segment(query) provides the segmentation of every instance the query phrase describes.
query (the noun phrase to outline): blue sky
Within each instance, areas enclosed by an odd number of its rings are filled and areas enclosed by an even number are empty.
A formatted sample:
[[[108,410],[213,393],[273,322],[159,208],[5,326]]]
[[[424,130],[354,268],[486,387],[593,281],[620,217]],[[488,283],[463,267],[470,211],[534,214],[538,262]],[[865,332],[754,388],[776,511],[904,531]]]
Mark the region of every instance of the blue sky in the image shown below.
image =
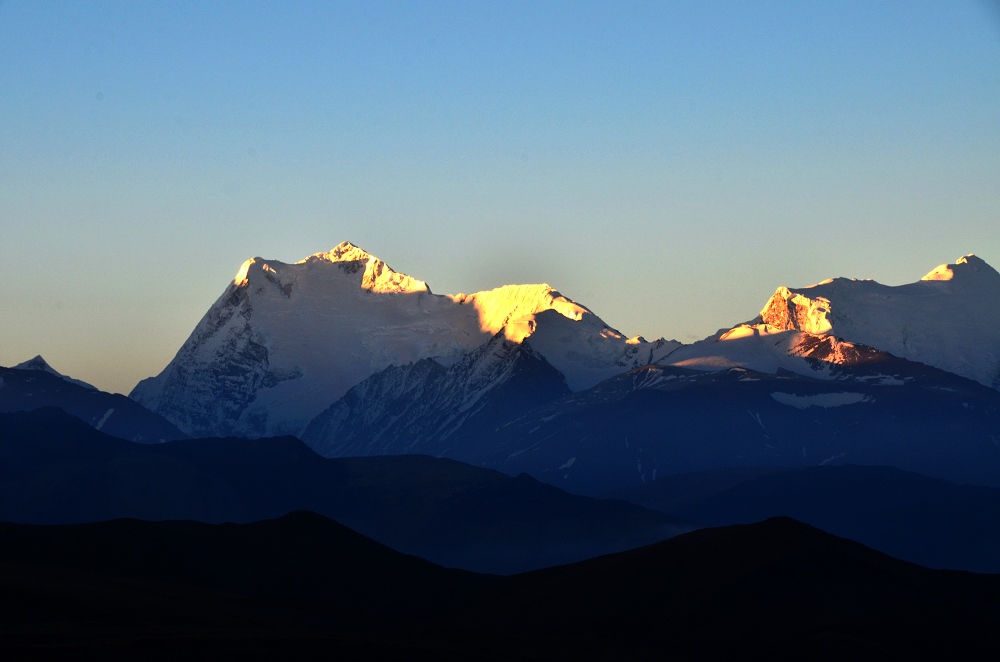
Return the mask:
[[[484,289],[512,282],[548,282],[625,333],[690,341],[753,317],[777,285],[802,286],[837,274],[900,284],[971,251],[1000,267],[1000,4],[991,1],[875,2],[467,2],[7,2],[0,8],[0,365],[11,365],[41,352],[57,369],[107,389],[128,392],[137,380],[162,369],[247,256],[294,261],[349,239],[441,293]]]

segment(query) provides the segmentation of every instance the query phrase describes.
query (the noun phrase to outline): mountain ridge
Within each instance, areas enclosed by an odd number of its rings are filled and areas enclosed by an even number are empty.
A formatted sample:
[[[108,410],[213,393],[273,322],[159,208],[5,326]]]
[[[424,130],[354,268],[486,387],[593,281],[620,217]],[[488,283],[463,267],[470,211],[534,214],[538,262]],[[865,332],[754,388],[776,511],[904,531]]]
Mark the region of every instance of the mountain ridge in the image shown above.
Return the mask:
[[[322,456],[351,456],[394,455],[412,452],[463,459],[462,447],[450,448],[450,435],[462,428],[462,439],[475,434],[474,429],[490,429],[499,422],[526,410],[569,393],[564,377],[525,341],[518,343],[506,339],[502,331],[447,369],[429,358],[404,366],[391,366],[363,381],[312,420],[300,437]]]
[[[576,496],[525,475],[516,477],[449,459],[418,455],[325,459],[293,436],[250,440],[234,438],[192,439],[153,445],[135,444],[103,434],[59,409],[0,414],[0,521],[40,524],[83,523],[126,517],[148,520],[181,519],[208,522],[250,522],[273,518],[301,509],[326,515],[388,546],[446,565],[493,573],[509,573],[583,559],[658,541],[691,529],[689,523],[625,502]]]
[[[832,335],[846,341],[870,346],[903,358],[924,363],[973,379],[1000,391],[1000,274],[982,259],[970,253],[953,263],[939,265],[918,281],[898,286],[886,286],[871,280],[832,279],[804,288],[779,287],[752,323],[761,323],[782,331],[799,331],[817,335]]]
[[[169,440],[183,439],[186,435],[166,419],[123,395],[107,393],[85,384],[78,383],[54,372],[36,367],[27,369],[0,367],[0,413],[22,412],[54,407],[95,429],[115,437],[133,442],[153,444]]]
[[[501,330],[516,343],[532,336],[532,346],[563,374],[572,390],[588,387],[624,369],[651,362],[680,343],[665,341],[650,343],[624,337],[587,309],[547,285],[509,285],[469,295],[434,295],[424,282],[400,274],[358,247],[346,241],[327,253],[318,253],[294,264],[256,258],[248,259],[161,374],[139,382],[129,396],[168,419],[188,434],[257,436],[300,433],[316,415],[364,379],[388,367],[431,358],[447,366],[483,344]]]
[[[46,372],[62,379],[66,381],[91,390],[98,390],[96,387],[84,381],[72,378],[57,371],[40,355],[37,355],[33,358],[13,366],[14,369],[27,370],[38,370]]]

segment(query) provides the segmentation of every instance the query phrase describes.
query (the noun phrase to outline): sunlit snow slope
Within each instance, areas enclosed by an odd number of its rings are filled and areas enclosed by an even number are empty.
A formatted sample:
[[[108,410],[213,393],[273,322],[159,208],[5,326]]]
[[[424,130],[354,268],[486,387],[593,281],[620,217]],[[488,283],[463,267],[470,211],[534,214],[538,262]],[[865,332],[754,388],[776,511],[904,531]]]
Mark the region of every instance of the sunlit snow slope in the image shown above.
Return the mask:
[[[363,379],[392,365],[405,365],[428,357],[448,367],[501,331],[516,343],[530,336],[533,348],[564,376],[570,389],[581,390],[624,370],[651,363],[679,345],[674,342],[627,339],[588,310],[546,285],[510,285],[469,295],[434,295],[425,283],[392,270],[382,261],[346,241],[329,252],[316,254],[294,264],[254,258],[244,263],[231,284],[203,318],[169,365],[157,376],[140,382],[130,396],[193,435],[245,435],[300,434],[307,423]]]
[[[1000,390],[1000,274],[983,260],[971,254],[952,264],[940,265],[917,282],[899,286],[885,286],[874,281],[837,278],[804,288],[779,287],[755,320],[721,332],[705,340],[680,348],[662,362],[706,371],[738,366],[771,373],[780,368],[801,374],[823,376],[823,366],[808,358],[828,363],[852,363],[870,353],[871,348],[949,371]]]

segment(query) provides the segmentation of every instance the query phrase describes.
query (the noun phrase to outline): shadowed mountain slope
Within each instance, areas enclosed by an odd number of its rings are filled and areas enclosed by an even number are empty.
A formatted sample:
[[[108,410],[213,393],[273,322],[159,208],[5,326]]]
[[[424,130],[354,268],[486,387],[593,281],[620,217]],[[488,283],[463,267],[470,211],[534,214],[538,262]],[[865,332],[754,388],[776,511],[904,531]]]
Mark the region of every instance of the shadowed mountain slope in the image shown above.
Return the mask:
[[[512,343],[500,333],[447,369],[429,359],[401,367],[390,367],[364,380],[313,420],[300,437],[319,454],[330,457],[385,455],[420,453],[437,456],[446,455],[454,459],[480,458],[482,454],[478,438],[496,429],[501,423],[513,419],[538,406],[569,394],[564,377],[526,342]]]
[[[469,584],[475,576],[465,571],[446,569],[422,559],[398,553],[332,520],[313,513],[299,511],[279,518],[246,524],[210,524],[188,521],[150,522],[122,519],[84,525],[34,526],[0,523],[0,539],[5,541],[0,557],[4,562],[72,567],[108,574],[238,593],[250,596],[319,603],[334,608],[414,614],[436,603],[451,603],[453,592]]]
[[[839,464],[889,465],[942,479],[1000,487],[1000,393],[970,380],[923,365],[897,360],[887,363],[819,367],[836,373],[819,380],[783,371],[773,375],[737,368],[712,373],[665,366],[648,366],[614,377],[589,390],[550,402],[478,439],[481,457],[467,456],[464,461],[514,474],[525,472],[545,482],[582,494],[598,494],[651,482],[661,475],[727,468],[767,469]]]

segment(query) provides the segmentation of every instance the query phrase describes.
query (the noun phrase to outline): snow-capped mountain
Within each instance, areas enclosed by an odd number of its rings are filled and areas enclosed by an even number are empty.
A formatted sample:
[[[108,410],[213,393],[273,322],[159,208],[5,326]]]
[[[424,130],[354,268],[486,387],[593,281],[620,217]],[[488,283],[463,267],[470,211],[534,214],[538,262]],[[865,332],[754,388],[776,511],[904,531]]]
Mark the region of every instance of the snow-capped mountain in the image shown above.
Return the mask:
[[[252,437],[287,433],[299,435],[312,419],[364,379],[391,366],[403,366],[428,358],[448,367],[501,331],[506,339],[517,343],[531,336],[533,349],[564,376],[569,388],[581,391],[617,373],[658,360],[680,344],[673,341],[647,342],[640,338],[627,339],[587,309],[563,296],[548,285],[511,285],[469,295],[435,295],[424,282],[394,271],[382,261],[346,241],[329,252],[315,254],[293,265],[255,257],[246,261],[218,301],[208,311],[172,361],[158,376],[141,381],[129,396],[193,435],[242,435]]]
[[[304,438],[320,455],[339,456],[421,453],[442,456],[515,474],[523,473],[572,491],[590,495],[654,480],[659,475],[731,467],[802,467],[833,463],[885,464],[961,482],[1000,485],[1000,393],[961,376],[833,336],[756,324],[742,325],[706,341],[678,349],[665,360],[682,365],[647,365],[612,377],[588,389],[562,395],[553,386],[558,375],[533,349],[533,337],[518,345],[501,334],[448,369],[430,360],[386,369],[358,385],[308,426]]]
[[[392,366],[364,380],[312,421],[301,436],[319,455],[331,457],[420,453],[457,459],[469,454],[477,457],[482,450],[473,442],[473,448],[463,448],[481,430],[492,430],[500,423],[569,393],[563,376],[525,341],[518,343],[506,339],[499,331],[489,342],[474,350],[447,369],[429,358],[404,366]]]
[[[800,356],[790,358],[815,369],[810,377],[776,367],[770,374],[737,367],[712,371],[652,364],[615,376],[585,391],[555,395],[541,361],[530,359],[530,341],[519,346],[499,339],[447,370],[431,361],[388,369],[364,381],[313,422],[305,439],[320,455],[337,456],[419,453],[443,456],[513,474],[521,473],[577,493],[594,495],[655,480],[658,475],[734,467],[780,468],[852,463],[891,466],[959,482],[1000,486],[1000,393],[961,376],[827,336],[798,333]],[[515,360],[534,369],[506,379]],[[478,364],[492,369],[476,373]]]
[[[980,258],[970,254],[953,264],[940,265],[916,283],[890,287],[870,280],[835,278],[808,287],[795,289],[780,286],[756,319],[677,350],[660,363],[703,370],[742,367],[770,373],[782,368],[799,374],[822,377],[825,367],[807,359],[819,359],[827,363],[851,363],[871,348],[952,372],[1000,390],[1000,274]]]
[[[679,348],[658,362],[659,364],[705,371],[715,371],[733,368],[744,368],[770,374],[782,370],[817,378],[833,378],[833,366],[880,360],[886,353],[861,345],[848,342],[828,334],[820,335],[794,330],[782,330],[767,324],[751,322],[720,331],[706,339]]]
[[[62,374],[57,371],[50,366],[41,355],[37,355],[29,360],[13,366],[14,369],[25,370],[37,370],[46,372],[62,379],[68,382],[93,390],[99,390],[93,386],[81,380],[75,379]]]

